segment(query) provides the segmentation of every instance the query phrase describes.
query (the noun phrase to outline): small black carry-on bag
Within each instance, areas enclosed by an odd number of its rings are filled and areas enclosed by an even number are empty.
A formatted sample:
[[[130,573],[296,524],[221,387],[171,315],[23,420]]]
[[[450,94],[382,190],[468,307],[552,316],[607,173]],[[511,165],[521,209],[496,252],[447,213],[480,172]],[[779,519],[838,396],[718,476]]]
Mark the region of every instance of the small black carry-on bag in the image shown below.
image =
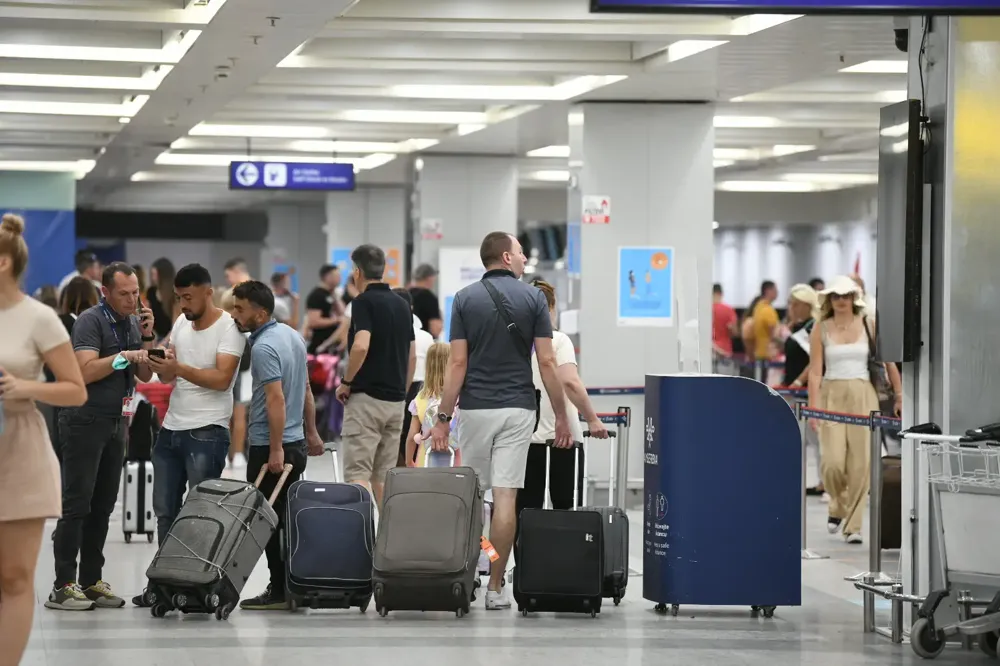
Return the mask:
[[[151,612],[154,617],[163,617],[168,611],[179,610],[185,613],[214,613],[219,620],[226,620],[238,602],[244,586],[278,526],[278,517],[272,506],[293,467],[287,463],[269,499],[258,489],[268,470],[263,467],[254,484],[230,479],[213,479],[202,482],[191,491],[147,571],[148,584],[145,601],[151,604]]]
[[[130,543],[134,535],[145,535],[147,542],[152,542],[155,535],[156,521],[153,511],[153,466],[151,460],[151,453],[158,429],[158,423],[155,408],[148,401],[142,400],[138,405],[129,425],[126,452],[122,478],[122,526],[125,543]]]
[[[286,584],[290,611],[300,608],[326,609],[359,607],[364,613],[372,597],[372,555],[375,529],[372,497],[369,489],[357,484],[315,482],[300,479],[290,486],[287,497],[287,518],[285,524],[286,558]]]
[[[605,551],[603,597],[611,599],[617,607],[625,594],[628,581],[629,565],[629,523],[627,515],[623,509],[614,505],[614,497],[609,493],[609,506],[586,506],[579,510],[597,512],[602,515]],[[612,457],[614,457],[615,437],[616,433],[609,431]],[[590,433],[585,431],[584,436],[589,437]]]
[[[373,582],[376,607],[383,618],[392,610],[451,611],[460,617],[468,613],[474,593],[483,529],[483,501],[475,470],[467,467],[432,467],[428,468],[394,468],[387,474],[384,501],[376,541],[373,565]]]
[[[594,511],[573,510],[524,509],[519,516],[519,536],[514,573],[514,599],[522,615],[527,616],[529,612],[566,612],[589,613],[594,617],[600,612],[603,597],[604,575],[604,528],[602,514]]]

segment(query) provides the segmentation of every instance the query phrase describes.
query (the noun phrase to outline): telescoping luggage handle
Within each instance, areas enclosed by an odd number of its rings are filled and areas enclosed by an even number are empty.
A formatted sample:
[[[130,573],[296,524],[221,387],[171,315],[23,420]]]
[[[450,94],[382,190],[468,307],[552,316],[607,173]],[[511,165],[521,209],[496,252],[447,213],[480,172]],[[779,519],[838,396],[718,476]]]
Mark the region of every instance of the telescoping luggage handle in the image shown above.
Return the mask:
[[[427,468],[431,466],[429,464],[431,455],[436,452],[434,450],[431,446],[425,446],[424,462],[423,467]],[[450,456],[448,467],[454,467],[455,465],[456,452],[454,448],[450,446],[446,449]]]
[[[580,442],[574,442],[572,446],[574,450],[574,462],[573,509],[579,508],[581,504],[579,494],[580,481],[579,460],[579,454],[584,444]],[[545,445],[547,447],[546,454],[545,487],[543,503],[543,508],[550,509],[551,505],[549,482],[551,449],[554,445],[554,440],[546,440]],[[609,505],[614,505],[613,486],[609,491]],[[615,455],[614,446],[611,447],[612,475]],[[613,431],[608,431],[609,440],[617,438],[617,433]],[[585,458],[583,483],[587,484],[586,471],[586,460]],[[591,437],[590,431],[583,431],[583,438]]]
[[[292,464],[285,464],[281,475],[271,495],[268,499],[268,503],[272,507],[278,496],[293,468]],[[268,470],[267,465],[263,465],[253,485],[259,489],[262,482]]]

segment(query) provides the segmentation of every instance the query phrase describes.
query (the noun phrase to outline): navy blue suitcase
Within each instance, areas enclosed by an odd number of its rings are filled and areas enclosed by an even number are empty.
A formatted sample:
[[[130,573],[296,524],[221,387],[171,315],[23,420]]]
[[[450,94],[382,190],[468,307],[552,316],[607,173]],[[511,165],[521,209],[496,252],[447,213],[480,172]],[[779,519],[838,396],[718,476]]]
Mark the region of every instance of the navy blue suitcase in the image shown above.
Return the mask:
[[[292,484],[288,492],[285,528],[286,558],[286,583],[290,611],[299,608],[343,608],[360,607],[362,613],[366,610],[372,595],[372,555],[374,540],[374,515],[371,493],[365,488],[356,484],[336,483],[323,483],[301,480]]]

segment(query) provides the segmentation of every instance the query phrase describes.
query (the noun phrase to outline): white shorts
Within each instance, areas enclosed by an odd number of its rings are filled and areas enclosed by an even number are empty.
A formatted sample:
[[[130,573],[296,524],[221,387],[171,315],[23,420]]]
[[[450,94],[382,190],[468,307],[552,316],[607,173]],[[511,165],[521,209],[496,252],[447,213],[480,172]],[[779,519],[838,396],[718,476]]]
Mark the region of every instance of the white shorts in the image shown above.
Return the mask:
[[[503,409],[463,410],[459,414],[460,424],[458,438],[462,456],[462,463],[473,468],[477,472],[481,486],[485,491],[494,487],[516,489],[522,488],[524,484],[528,453],[536,419],[536,411],[519,408],[501,408]]]

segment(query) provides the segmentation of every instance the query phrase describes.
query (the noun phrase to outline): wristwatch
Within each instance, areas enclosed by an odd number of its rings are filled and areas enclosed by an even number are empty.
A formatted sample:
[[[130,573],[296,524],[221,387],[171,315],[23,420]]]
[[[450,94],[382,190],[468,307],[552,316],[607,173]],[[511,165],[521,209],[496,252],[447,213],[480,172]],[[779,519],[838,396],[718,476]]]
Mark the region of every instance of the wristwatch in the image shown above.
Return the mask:
[[[349,387],[351,387],[352,381],[346,379],[342,379],[341,381],[341,385]]]
[[[141,338],[142,342],[152,342],[156,340],[155,336],[142,336]]]
[[[439,422],[444,423],[450,423],[453,417],[449,415],[442,413],[438,413],[437,418]]]

